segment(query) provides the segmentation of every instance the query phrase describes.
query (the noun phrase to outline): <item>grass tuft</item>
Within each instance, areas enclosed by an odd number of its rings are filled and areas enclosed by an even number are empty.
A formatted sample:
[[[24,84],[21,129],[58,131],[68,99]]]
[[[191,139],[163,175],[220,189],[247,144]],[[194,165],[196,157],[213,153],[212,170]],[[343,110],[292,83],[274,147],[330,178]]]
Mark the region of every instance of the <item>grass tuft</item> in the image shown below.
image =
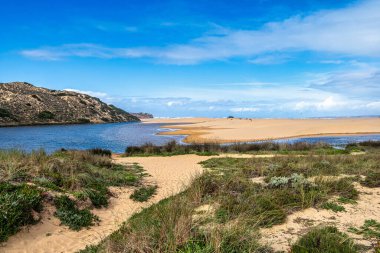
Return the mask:
[[[329,227],[315,228],[313,229],[305,235],[300,238],[292,247],[291,253],[316,253],[329,252],[350,253],[354,253],[358,252],[357,247],[353,242],[346,234],[339,232],[336,227],[328,226]]]

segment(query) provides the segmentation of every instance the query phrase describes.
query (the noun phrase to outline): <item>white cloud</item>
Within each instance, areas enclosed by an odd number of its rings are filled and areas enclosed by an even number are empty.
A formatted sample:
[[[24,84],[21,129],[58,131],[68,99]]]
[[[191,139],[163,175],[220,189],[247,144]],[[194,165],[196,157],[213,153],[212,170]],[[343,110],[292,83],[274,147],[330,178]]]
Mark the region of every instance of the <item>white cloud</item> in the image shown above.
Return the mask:
[[[305,16],[295,16],[280,22],[269,23],[256,30],[227,30],[222,34],[215,35],[211,34],[196,38],[186,44],[171,45],[163,48],[142,47],[138,48],[112,48],[89,44],[72,44],[55,47],[49,47],[21,51],[22,55],[38,59],[55,60],[70,56],[83,57],[118,58],[129,58],[146,57],[156,59],[160,62],[178,64],[193,64],[205,61],[227,59],[235,57],[250,57],[272,52],[289,51],[311,51],[332,53],[337,54],[376,57],[380,57],[380,0],[366,0],[342,9],[322,11]]]
[[[347,105],[347,102],[340,99],[335,98],[332,96],[330,96],[320,101],[309,102],[301,101],[295,104],[294,109],[299,111],[308,110],[317,110],[321,111],[338,110],[342,107]]]

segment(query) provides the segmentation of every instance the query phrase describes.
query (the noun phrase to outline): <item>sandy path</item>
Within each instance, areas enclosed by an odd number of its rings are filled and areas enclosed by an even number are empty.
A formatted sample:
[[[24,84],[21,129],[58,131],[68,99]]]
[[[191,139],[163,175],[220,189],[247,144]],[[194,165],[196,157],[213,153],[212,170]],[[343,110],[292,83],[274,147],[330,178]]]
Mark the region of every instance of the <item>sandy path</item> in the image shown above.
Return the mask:
[[[347,212],[340,212],[336,213],[330,210],[310,208],[292,214],[287,217],[287,221],[283,224],[274,226],[271,228],[263,229],[261,230],[262,236],[261,242],[271,246],[277,251],[289,252],[290,245],[294,244],[299,237],[307,232],[312,227],[320,225],[334,225],[341,231],[348,233],[350,237],[354,239],[357,243],[365,245],[370,247],[376,244],[376,240],[365,239],[361,236],[348,232],[348,230],[351,226],[358,228],[362,226],[365,220],[372,219],[380,221],[380,188],[371,188],[363,187],[359,184],[355,183],[356,189],[360,192],[359,199],[356,204],[343,204]]]
[[[166,127],[180,130],[160,133],[163,135],[189,135],[184,141],[200,143],[205,142],[217,142],[221,143],[234,142],[280,139],[295,137],[324,136],[331,136],[357,134],[361,134],[380,133],[380,118],[346,118],[324,119],[224,119],[220,118],[216,119],[208,118],[191,118],[189,119],[154,119],[144,120],[145,123],[158,123],[169,124]],[[182,125],[169,125],[174,123]]]
[[[96,226],[76,232],[60,225],[59,220],[53,216],[54,208],[45,208],[41,222],[37,224],[24,229],[12,237],[0,248],[0,252],[5,253],[48,253],[75,252],[90,244],[96,244],[113,232],[125,221],[133,214],[148,206],[180,191],[188,184],[194,176],[202,172],[202,167],[198,163],[211,157],[192,155],[182,155],[184,156],[160,157],[132,157],[126,158],[118,157],[115,161],[119,163],[139,163],[151,176],[146,179],[151,183],[155,183],[159,186],[157,194],[149,202],[144,204],[135,202],[129,199],[132,189],[112,188],[112,191],[116,193],[117,198],[111,198],[109,207],[106,209],[96,209],[92,211],[101,218],[100,226]],[[230,155],[236,157],[251,157],[242,155]]]

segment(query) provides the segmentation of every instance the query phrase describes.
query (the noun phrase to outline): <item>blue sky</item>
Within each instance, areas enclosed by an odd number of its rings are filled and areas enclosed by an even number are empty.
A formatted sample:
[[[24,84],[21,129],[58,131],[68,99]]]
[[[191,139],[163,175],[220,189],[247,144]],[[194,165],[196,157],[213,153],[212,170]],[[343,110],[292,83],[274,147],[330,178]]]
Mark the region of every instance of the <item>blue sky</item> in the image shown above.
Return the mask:
[[[380,115],[380,0],[333,0],[252,0],[228,1],[184,0],[158,1],[112,0],[108,1],[72,0],[61,1],[41,0],[29,1],[11,0],[0,0],[0,82],[23,81],[53,89],[70,89],[96,96],[109,103],[115,104],[129,111],[139,111],[150,112],[159,117],[198,116],[221,117],[229,115],[240,117],[312,117]]]

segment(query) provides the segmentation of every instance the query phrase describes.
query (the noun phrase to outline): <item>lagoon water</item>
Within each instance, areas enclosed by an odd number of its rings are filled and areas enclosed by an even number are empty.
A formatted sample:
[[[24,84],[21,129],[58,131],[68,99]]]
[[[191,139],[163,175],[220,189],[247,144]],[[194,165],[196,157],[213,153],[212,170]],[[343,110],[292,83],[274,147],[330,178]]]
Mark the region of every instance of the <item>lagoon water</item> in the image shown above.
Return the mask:
[[[122,153],[127,146],[137,145],[141,145],[148,142],[159,145],[164,144],[172,140],[180,141],[184,136],[159,136],[155,134],[160,130],[160,124],[124,123],[114,123],[110,124],[63,125],[43,126],[6,127],[0,128],[0,149],[11,148],[20,149],[28,151],[44,148],[49,153],[61,148],[70,149],[81,149],[100,148],[109,149],[115,152]]]
[[[68,125],[40,126],[6,127],[0,128],[0,149],[7,149],[11,148],[20,149],[28,151],[40,149],[44,149],[49,153],[61,148],[70,149],[79,149],[100,148],[109,149],[115,152],[120,153],[124,152],[125,148],[132,145],[141,145],[145,143],[150,142],[157,145],[161,145],[173,140],[180,142],[185,136],[160,136],[156,135],[161,130],[162,124],[123,123],[115,123],[111,124]],[[276,142],[295,142],[299,141],[314,142],[324,141],[335,146],[341,146],[353,142],[358,142],[370,140],[376,140],[380,141],[380,134],[375,135],[346,136],[328,137],[295,138],[280,140]]]

